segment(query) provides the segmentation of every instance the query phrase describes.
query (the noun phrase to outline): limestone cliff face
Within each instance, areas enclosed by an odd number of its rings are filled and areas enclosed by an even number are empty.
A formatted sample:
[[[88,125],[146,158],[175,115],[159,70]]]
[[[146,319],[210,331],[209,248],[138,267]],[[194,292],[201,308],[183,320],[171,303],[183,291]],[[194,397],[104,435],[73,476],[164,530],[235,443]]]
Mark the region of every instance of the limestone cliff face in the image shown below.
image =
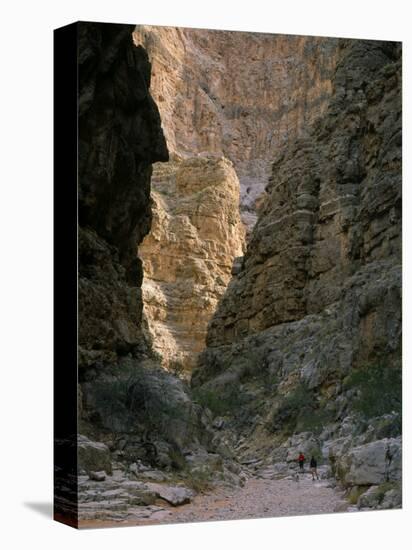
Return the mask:
[[[291,456],[300,449],[316,449],[335,462],[337,476],[348,484],[355,484],[348,473],[353,455],[372,452],[361,446],[376,439],[399,436],[400,425],[401,279],[401,75],[400,48],[398,44],[367,41],[341,41],[333,84],[333,95],[327,111],[312,127],[308,135],[293,142],[275,159],[267,191],[268,197],[252,235],[240,272],[231,282],[210,325],[206,348],[192,377],[193,386],[200,390],[217,392],[221,399],[233,402],[229,418],[234,428],[250,442],[244,448],[253,448],[273,461],[292,460]],[[362,447],[355,452],[347,449],[357,445]],[[399,479],[399,453],[397,471],[393,479]],[[382,449],[389,449],[389,443],[382,443]]]
[[[391,267],[400,262],[400,209],[401,203],[400,174],[400,98],[396,68],[383,48],[352,45],[348,53],[343,45],[335,79],[335,95],[326,117],[315,126],[311,135],[297,141],[275,160],[271,179],[266,191],[269,197],[252,237],[243,264],[243,269],[222,302],[209,331],[209,343],[213,346],[232,342],[282,323],[301,319],[306,315],[317,314],[341,298],[342,288],[352,277],[381,263]],[[378,90],[366,84],[368,77],[373,78]],[[384,70],[390,76],[385,83]],[[366,60],[362,63],[360,57],[367,54]]]
[[[171,162],[156,167],[152,180],[153,219],[151,231],[139,248],[139,254],[144,266],[143,297],[145,313],[154,349],[161,353],[165,367],[190,369],[195,365],[198,353],[204,349],[207,326],[230,279],[234,257],[242,255],[244,232],[239,213],[239,183],[231,162],[222,157],[198,157],[183,159],[175,156]]]
[[[190,157],[197,153],[227,157],[232,161],[241,185],[241,213],[244,222],[249,230],[256,220],[256,200],[263,191],[268,179],[274,154],[297,136],[326,109],[331,90],[331,75],[335,65],[337,41],[336,39],[165,27],[138,26],[134,34],[135,44],[144,44],[152,63],[152,91],[161,113],[163,127],[170,151],[184,157]]]
[[[140,254],[144,261],[144,308],[155,349],[161,354],[165,365],[179,364],[190,370],[204,346],[206,327],[227,284],[234,257],[242,255],[241,241],[245,235],[237,220],[238,201],[237,178],[240,183],[240,214],[248,233],[254,225],[258,209],[264,205],[266,198],[264,191],[275,151],[279,151],[325,110],[331,90],[331,73],[335,63],[337,40],[331,39],[160,27],[138,26],[134,33],[135,44],[143,44],[152,62],[152,91],[159,107],[169,150],[183,162],[155,168],[154,198],[155,222]],[[192,186],[195,179],[205,188],[202,194]],[[180,184],[176,190],[176,173]],[[167,230],[159,228],[167,224]],[[234,167],[229,170],[230,160]]]

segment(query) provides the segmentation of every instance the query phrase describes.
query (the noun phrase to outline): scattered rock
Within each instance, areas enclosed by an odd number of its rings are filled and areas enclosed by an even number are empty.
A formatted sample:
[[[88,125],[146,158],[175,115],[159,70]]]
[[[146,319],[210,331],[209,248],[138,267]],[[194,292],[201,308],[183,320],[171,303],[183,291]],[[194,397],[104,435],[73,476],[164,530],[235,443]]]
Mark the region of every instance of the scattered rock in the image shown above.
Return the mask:
[[[147,487],[154,492],[161,498],[169,503],[174,506],[185,504],[191,501],[191,500],[195,494],[192,490],[179,486],[169,486],[151,483],[147,483]]]
[[[223,428],[225,423],[225,419],[221,417],[216,417],[213,422],[213,427],[219,430]]]
[[[104,471],[97,471],[99,472],[90,471],[89,473],[89,477],[91,480],[98,481],[104,481],[106,478],[106,472]]]
[[[108,447],[103,443],[91,441],[83,435],[78,435],[78,463],[79,467],[90,474],[91,471],[95,472],[103,470],[110,475],[112,472],[112,467],[110,451]]]
[[[164,473],[158,470],[149,470],[145,471],[138,472],[138,476],[145,479],[159,481],[165,481],[166,477]]]

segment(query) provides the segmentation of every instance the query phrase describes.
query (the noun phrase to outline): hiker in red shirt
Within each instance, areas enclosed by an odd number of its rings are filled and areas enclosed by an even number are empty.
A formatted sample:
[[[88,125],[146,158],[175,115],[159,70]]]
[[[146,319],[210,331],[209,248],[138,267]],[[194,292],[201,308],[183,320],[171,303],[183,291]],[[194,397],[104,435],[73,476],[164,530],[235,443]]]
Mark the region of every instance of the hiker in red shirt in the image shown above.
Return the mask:
[[[302,472],[304,471],[304,467],[305,457],[302,452],[301,452],[298,457],[298,461],[300,470]]]

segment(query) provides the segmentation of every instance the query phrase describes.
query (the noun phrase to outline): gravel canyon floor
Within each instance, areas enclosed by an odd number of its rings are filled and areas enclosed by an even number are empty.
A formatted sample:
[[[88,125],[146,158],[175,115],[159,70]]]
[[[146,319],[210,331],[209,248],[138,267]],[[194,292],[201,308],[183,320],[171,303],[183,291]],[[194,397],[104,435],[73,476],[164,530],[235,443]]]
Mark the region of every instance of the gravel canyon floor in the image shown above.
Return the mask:
[[[277,480],[253,478],[249,479],[243,487],[231,490],[221,489],[210,493],[197,495],[190,503],[178,507],[148,506],[145,512],[141,511],[139,517],[113,522],[93,520],[83,521],[80,526],[84,528],[129,525],[146,525],[164,523],[177,523],[259,518],[318,514],[350,511],[351,507],[341,492],[331,487],[328,480],[312,481],[310,474],[305,474],[297,481],[286,479]]]

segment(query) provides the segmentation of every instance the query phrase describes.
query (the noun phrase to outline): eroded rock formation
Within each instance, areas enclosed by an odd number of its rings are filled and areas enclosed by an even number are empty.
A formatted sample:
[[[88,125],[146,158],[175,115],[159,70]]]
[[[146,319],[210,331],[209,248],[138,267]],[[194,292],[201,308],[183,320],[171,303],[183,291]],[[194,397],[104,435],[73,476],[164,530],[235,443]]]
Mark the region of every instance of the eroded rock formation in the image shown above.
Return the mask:
[[[326,109],[331,90],[331,75],[335,65],[337,40],[326,38],[165,27],[137,26],[134,35],[135,43],[144,45],[152,62],[152,92],[160,110],[164,130],[170,152],[186,157],[199,153],[223,155],[232,161],[241,185],[241,208],[242,218],[247,227],[251,228],[256,220],[256,200],[263,191],[268,179],[274,154],[298,135]]]
[[[141,333],[142,302],[141,298],[142,266],[136,254],[136,246],[149,230],[151,221],[150,194],[150,180],[153,162],[168,160],[168,154],[157,108],[149,93],[150,79],[150,65],[146,52],[132,43],[130,25],[79,24],[79,308],[79,367],[88,366],[98,367],[99,363],[116,360],[120,356],[145,350],[146,346]]]
[[[150,233],[139,248],[139,253],[144,265],[143,297],[145,312],[154,349],[161,354],[164,365],[169,368],[190,371],[196,362],[198,353],[204,349],[207,326],[230,279],[234,258],[243,254],[244,230],[239,213],[239,183],[231,162],[224,158],[195,157],[186,159],[175,157],[173,161],[157,166],[152,179],[153,220]]]
[[[337,40],[331,39],[160,27],[138,26],[134,33],[135,44],[144,44],[152,63],[152,90],[161,112],[163,127],[171,153],[183,160],[178,171],[180,183],[187,177],[189,181],[175,193],[176,162],[154,168],[154,202],[155,222],[140,254],[145,264],[144,300],[146,317],[156,350],[162,355],[164,365],[182,366],[190,371],[204,345],[206,327],[227,284],[234,257],[243,255],[239,240],[244,238],[239,224],[229,219],[225,210],[233,211],[232,218],[238,209],[238,193],[233,186],[237,178],[240,182],[240,213],[248,234],[255,222],[258,210],[264,205],[266,198],[264,191],[274,154],[299,134],[325,110],[331,90],[330,77],[335,63]],[[200,178],[192,167],[196,165],[200,174],[202,163],[213,184],[203,196],[193,194],[193,177],[198,178],[206,186],[206,177]],[[222,158],[230,159],[234,167],[226,185],[221,176],[220,163]],[[210,197],[217,189],[214,182],[217,176],[222,191],[227,184],[227,194],[220,193],[223,200],[215,201]],[[187,222],[195,218],[197,227],[204,226],[203,230],[191,229],[188,234]],[[203,204],[201,221],[196,211],[200,200]],[[185,270],[181,269],[183,256],[187,257]],[[220,218],[219,227],[210,221]],[[159,228],[165,222],[169,230]]]
[[[232,454],[233,446],[251,473],[255,464],[284,476],[300,451],[316,454],[329,463],[324,467],[348,488],[360,506],[399,506],[401,468],[400,399],[401,303],[401,148],[400,45],[390,43],[163,29],[139,29],[134,42],[144,42],[152,56],[156,98],[162,107],[163,124],[172,153],[171,162],[156,166],[153,182],[153,224],[151,233],[150,177],[152,163],[169,158],[157,108],[149,93],[150,65],[145,49],[131,43],[131,27],[80,23],[79,220],[79,415],[81,438],[79,492],[83,517],[120,519],[163,511],[153,505],[158,497],[185,503],[193,493],[174,484],[225,481],[239,483],[244,477]],[[166,361],[183,363],[187,369],[204,342],[206,324],[216,308],[204,350],[192,377],[192,391],[178,378],[163,369],[151,345],[151,337]],[[241,255],[243,238],[238,209],[240,178],[244,220],[253,226],[255,198],[259,197],[259,215],[245,256],[232,267],[234,257]],[[146,281],[143,288],[149,334],[142,323],[142,265],[136,253],[144,257]],[[273,172],[264,196],[262,184],[270,164]],[[231,269],[234,277],[225,292]],[[169,483],[170,487],[159,486],[152,481]]]
[[[380,455],[355,467],[358,472],[376,462],[379,466],[379,482],[399,480],[398,460],[395,475],[388,471],[393,455],[400,453],[401,253],[401,66],[399,44],[368,41],[340,41],[337,66],[333,81],[333,96],[325,115],[314,124],[308,134],[290,144],[274,161],[271,179],[267,189],[268,198],[253,232],[240,272],[231,282],[210,325],[206,348],[192,377],[192,384],[200,392],[217,394],[227,405],[227,421],[243,440],[241,448],[246,457],[258,456],[273,463],[295,460],[298,452],[317,453],[332,463],[335,475],[346,485],[373,485],[372,475],[367,483],[358,483],[352,475],[351,464],[379,451]],[[397,450],[387,454],[385,443],[364,450],[358,448],[386,437],[396,438],[391,443]]]
[[[167,479],[159,470],[182,471],[195,478],[195,468],[210,469],[210,480],[216,473],[226,479],[223,460],[216,464],[213,452],[218,447],[202,407],[193,402],[187,387],[180,379],[166,372],[160,365],[142,328],[142,265],[136,251],[151,225],[150,181],[153,162],[168,160],[168,154],[157,108],[150,94],[150,65],[146,51],[132,43],[132,27],[122,25],[79,23],[79,206],[79,429],[82,435],[79,440],[79,479],[80,509],[82,517],[115,517],[119,508],[129,514],[129,507],[148,504],[149,488],[132,480]],[[120,497],[101,505],[99,489],[92,495],[88,491],[103,482],[108,474],[106,489],[115,487]]]

